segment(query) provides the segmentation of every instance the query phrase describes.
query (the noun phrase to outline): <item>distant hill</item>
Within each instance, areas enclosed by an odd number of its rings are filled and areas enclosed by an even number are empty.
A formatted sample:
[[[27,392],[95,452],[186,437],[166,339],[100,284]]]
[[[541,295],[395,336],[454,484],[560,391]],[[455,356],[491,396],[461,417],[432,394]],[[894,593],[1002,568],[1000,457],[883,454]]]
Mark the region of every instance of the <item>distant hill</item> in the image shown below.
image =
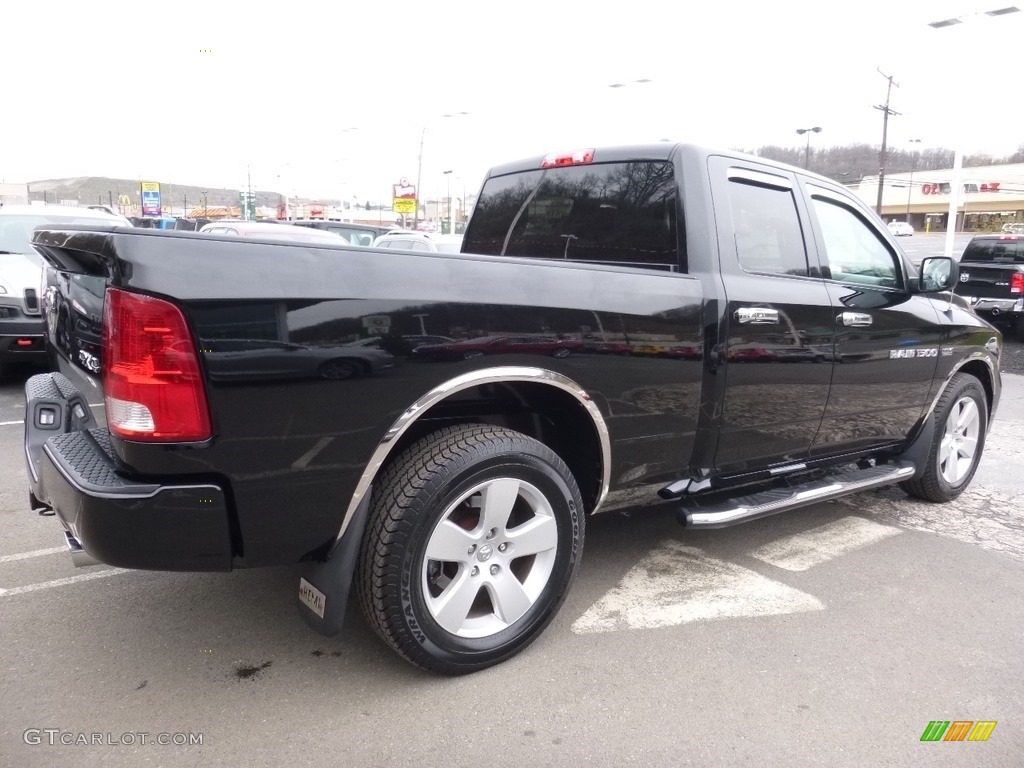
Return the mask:
[[[33,181],[28,183],[30,200],[57,202],[61,200],[76,200],[80,205],[118,203],[121,196],[127,196],[136,206],[140,199],[140,186],[138,180],[97,177],[78,177]],[[186,202],[190,208],[203,204],[205,198],[209,206],[239,206],[239,190],[166,183],[160,181],[162,201],[165,207],[181,208]],[[257,206],[275,207],[284,202],[283,196],[276,192],[254,190]],[[292,197],[291,202],[295,204],[315,201]]]

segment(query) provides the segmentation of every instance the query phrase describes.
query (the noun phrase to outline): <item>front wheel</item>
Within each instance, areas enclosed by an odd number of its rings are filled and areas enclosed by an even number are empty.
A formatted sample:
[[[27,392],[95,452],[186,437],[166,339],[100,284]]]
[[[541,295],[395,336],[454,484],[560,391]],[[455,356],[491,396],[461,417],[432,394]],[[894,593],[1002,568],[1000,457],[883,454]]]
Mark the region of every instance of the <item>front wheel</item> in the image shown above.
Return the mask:
[[[490,667],[518,653],[538,636],[554,616],[565,595],[582,552],[584,529],[581,496],[574,478],[562,460],[546,446],[518,432],[487,425],[463,425],[438,430],[410,447],[386,470],[374,491],[371,511],[357,569],[358,595],[363,610],[376,632],[404,658],[425,669],[446,674],[462,674]]]
[[[987,427],[987,399],[981,383],[972,376],[958,372],[952,379],[940,397],[935,409],[936,428],[927,458],[925,472],[920,478],[902,483],[902,487],[912,496],[935,502],[948,502],[960,495],[968,486],[976,471],[982,455]]]

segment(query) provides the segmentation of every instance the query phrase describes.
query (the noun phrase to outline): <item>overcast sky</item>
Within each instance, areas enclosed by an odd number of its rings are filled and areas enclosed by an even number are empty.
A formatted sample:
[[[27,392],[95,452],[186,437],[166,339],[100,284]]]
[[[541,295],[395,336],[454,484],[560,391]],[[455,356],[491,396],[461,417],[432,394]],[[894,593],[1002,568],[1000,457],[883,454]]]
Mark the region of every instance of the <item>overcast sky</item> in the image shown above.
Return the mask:
[[[822,126],[813,147],[880,142],[886,83],[878,68],[899,82],[891,97],[890,146],[944,146],[1005,156],[1024,143],[1020,75],[1024,12],[994,18],[980,14],[1021,0],[814,0],[596,3],[523,0],[392,2],[345,0],[273,3],[221,1],[160,3],[4,0],[0,23],[0,47],[6,64],[0,94],[0,179],[10,182],[91,175],[226,187],[244,186],[249,166],[254,187],[294,194],[384,200],[402,176],[416,184],[419,146],[423,137],[421,197],[475,192],[488,166],[560,149],[669,139],[748,149],[767,144],[804,147],[796,128]],[[962,16],[963,24],[935,30],[927,22]]]

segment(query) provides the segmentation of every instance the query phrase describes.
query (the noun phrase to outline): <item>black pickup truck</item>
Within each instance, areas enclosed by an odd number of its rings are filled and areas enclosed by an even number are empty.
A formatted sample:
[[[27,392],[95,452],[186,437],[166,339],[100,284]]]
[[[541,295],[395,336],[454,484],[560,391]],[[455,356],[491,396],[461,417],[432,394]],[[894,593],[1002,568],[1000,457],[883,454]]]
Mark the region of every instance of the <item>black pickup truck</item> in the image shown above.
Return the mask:
[[[957,288],[970,303],[976,313],[998,326],[1002,326],[1024,341],[1024,234],[1003,234],[981,235],[972,238],[960,259],[960,284]]]
[[[57,372],[35,376],[26,385],[25,441],[33,508],[58,515],[74,558],[129,568],[208,571],[300,562],[298,606],[307,623],[329,636],[340,629],[351,586],[371,625],[404,658],[426,669],[448,674],[474,671],[507,659],[532,641],[554,617],[581,558],[587,517],[620,507],[672,504],[685,527],[717,528],[892,483],[933,502],[949,501],[963,491],[975,473],[1000,393],[1001,335],[952,292],[959,274],[954,259],[929,258],[916,270],[879,219],[840,185],[792,167],[687,144],[579,150],[495,167],[485,180],[460,254],[424,253],[97,227],[55,228],[35,233],[34,245],[48,264],[44,305]],[[63,354],[58,330],[77,291],[103,296],[99,377]],[[395,350],[393,365],[371,366],[357,352],[378,346]],[[88,406],[98,398],[102,386],[105,427]],[[352,375],[324,375],[333,361]]]

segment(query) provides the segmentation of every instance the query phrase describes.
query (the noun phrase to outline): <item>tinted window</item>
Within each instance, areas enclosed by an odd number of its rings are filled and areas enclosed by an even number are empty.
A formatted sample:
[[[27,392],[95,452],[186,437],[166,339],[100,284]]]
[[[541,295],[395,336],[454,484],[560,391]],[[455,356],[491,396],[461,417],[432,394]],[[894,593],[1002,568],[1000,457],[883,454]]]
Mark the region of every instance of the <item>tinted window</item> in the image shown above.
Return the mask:
[[[672,165],[667,162],[637,162],[571,166],[512,174],[487,180],[466,232],[463,252],[473,253],[562,259],[676,270],[679,263],[677,248],[676,187]]]
[[[832,279],[851,283],[900,288],[902,272],[898,269],[895,255],[889,250],[868,223],[852,210],[841,204],[815,197],[813,201],[813,207],[821,232],[827,260]]]
[[[1020,238],[1013,239],[999,239],[971,240],[964,252],[961,261],[978,262],[1024,263],[1024,239]]]
[[[738,260],[744,270],[751,272],[797,275],[808,275],[807,256],[795,202],[791,191],[757,185],[738,180],[730,180],[729,195]]]

